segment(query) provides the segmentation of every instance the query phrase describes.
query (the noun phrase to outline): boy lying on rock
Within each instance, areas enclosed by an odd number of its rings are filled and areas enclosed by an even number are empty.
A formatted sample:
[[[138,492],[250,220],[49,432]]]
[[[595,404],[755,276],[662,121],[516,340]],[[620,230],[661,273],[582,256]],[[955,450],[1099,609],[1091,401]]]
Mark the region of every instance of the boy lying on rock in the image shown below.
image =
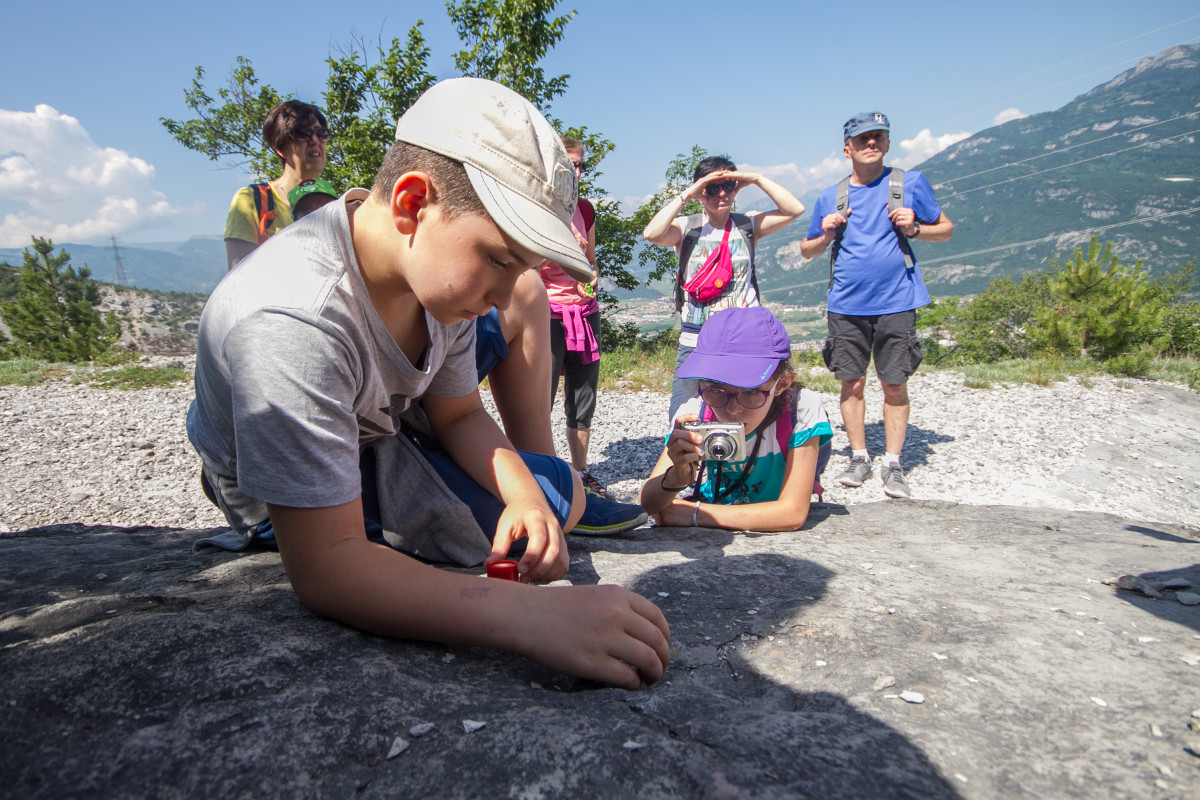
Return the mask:
[[[299,600],[315,611],[371,632],[411,639],[504,648],[565,672],[632,689],[660,679],[668,661],[669,628],[659,608],[641,596],[615,586],[531,587],[528,580],[552,580],[566,573],[569,562],[564,536],[585,510],[579,476],[560,458],[516,451],[481,403],[475,357],[475,319],[510,303],[518,278],[547,259],[591,272],[570,229],[577,189],[571,163],[555,130],[527,100],[494,82],[465,78],[439,82],[405,113],[371,190],[355,189],[269,240],[220,282],[201,317],[196,368],[196,398],[188,414],[188,436],[202,457],[205,486],[243,542],[272,533]],[[436,569],[405,554],[469,565],[503,559],[514,545],[525,547],[519,566],[522,582],[495,581]]]

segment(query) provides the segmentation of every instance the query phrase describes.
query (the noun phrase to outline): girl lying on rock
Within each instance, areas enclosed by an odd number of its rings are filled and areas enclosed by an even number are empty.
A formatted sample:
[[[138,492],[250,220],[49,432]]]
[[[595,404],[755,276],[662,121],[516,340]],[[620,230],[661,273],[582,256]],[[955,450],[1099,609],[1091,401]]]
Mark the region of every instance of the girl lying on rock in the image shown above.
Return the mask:
[[[818,481],[831,452],[832,429],[819,396],[796,382],[788,335],[783,325],[764,307],[726,309],[713,315],[701,330],[696,349],[682,365],[678,377],[699,379],[698,395],[680,406],[661,457],[640,492],[640,503],[659,525],[768,531],[800,529],[807,517],[812,494],[823,491]]]

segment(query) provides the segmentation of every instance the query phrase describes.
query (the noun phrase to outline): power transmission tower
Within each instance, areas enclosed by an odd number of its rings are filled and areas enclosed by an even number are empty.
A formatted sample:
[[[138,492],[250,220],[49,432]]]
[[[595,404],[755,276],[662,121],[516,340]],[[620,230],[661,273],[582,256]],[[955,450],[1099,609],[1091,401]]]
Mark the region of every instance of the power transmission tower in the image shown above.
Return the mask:
[[[116,277],[118,285],[127,286],[130,285],[124,270],[116,240],[115,233],[111,235],[112,246],[116,268]]]

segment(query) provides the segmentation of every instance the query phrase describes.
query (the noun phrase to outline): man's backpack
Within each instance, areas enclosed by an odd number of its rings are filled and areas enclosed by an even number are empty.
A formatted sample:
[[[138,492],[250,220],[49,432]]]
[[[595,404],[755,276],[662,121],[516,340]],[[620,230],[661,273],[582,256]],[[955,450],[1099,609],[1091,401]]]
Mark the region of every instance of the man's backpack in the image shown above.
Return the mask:
[[[892,166],[888,178],[888,211],[889,215],[896,209],[903,207],[903,196],[905,171]],[[844,216],[848,207],[849,199],[850,176],[846,176],[837,184],[836,195],[836,211]],[[828,288],[832,289],[834,282],[834,273],[837,256],[840,252],[845,225],[838,232],[831,248],[830,261],[830,274]],[[908,238],[902,234],[898,228],[894,228],[907,269],[911,271],[914,267],[914,259]]]
[[[264,182],[251,185],[257,217],[257,225],[258,245],[262,245],[272,234],[270,230],[274,223],[277,215],[275,208],[274,193],[269,184]]]
[[[705,220],[703,213],[690,215],[686,221],[684,234],[680,247],[677,275],[674,291],[676,313],[682,312],[685,294],[683,287],[688,262],[702,231]],[[731,212],[731,218],[740,231],[749,248],[751,268],[750,273],[751,283],[757,293],[758,289],[756,276],[753,266],[755,245],[754,238],[754,218],[741,214]]]

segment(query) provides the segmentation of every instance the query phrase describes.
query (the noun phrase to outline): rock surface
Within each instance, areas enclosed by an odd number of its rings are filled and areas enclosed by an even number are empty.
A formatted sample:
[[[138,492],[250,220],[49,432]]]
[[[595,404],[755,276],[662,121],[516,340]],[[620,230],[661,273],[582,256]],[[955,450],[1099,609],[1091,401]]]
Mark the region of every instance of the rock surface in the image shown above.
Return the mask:
[[[0,731],[0,795],[24,798],[95,797],[817,797],[821,798],[1200,797],[1200,759],[1191,754],[1190,714],[1200,701],[1200,609],[1101,584],[1126,573],[1164,584],[1176,577],[1200,586],[1197,530],[1094,513],[912,501],[818,508],[798,534],[744,534],[692,529],[640,529],[620,538],[572,538],[571,582],[617,582],[659,603],[673,627],[673,658],[664,682],[630,693],[565,677],[501,651],[388,641],[315,616],[298,604],[276,554],[190,553],[199,530],[59,525],[0,536]],[[902,692],[924,696],[921,705],[902,701]]]

